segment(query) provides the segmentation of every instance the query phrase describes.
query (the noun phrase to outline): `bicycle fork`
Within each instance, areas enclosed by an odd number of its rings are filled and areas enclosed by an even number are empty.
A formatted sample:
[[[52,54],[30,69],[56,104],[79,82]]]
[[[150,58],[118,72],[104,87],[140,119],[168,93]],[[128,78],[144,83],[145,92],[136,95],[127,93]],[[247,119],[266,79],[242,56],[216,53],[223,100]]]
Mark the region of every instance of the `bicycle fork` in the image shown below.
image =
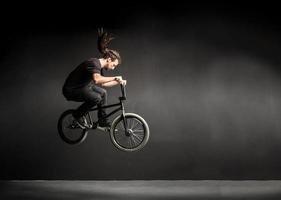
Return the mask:
[[[128,130],[127,125],[127,121],[125,115],[125,111],[124,106],[122,100],[121,103],[122,114],[121,118],[122,116],[123,126],[124,124],[125,134],[126,136],[130,136],[131,135]]]

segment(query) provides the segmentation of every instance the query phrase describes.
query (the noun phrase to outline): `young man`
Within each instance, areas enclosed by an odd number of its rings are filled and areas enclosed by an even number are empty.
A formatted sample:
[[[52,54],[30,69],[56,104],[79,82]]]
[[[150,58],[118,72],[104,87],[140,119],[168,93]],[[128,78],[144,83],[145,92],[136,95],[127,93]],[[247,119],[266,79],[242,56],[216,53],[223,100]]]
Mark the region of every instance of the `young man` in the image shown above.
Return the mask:
[[[98,44],[98,48],[102,55],[100,58],[91,58],[83,62],[70,73],[65,82],[63,88],[63,94],[67,100],[79,102],[85,102],[77,108],[73,114],[73,116],[76,120],[78,124],[81,128],[85,128],[85,124],[83,118],[84,114],[97,104],[98,108],[98,117],[99,119],[105,116],[106,114],[105,110],[100,107],[106,105],[107,101],[107,94],[106,90],[101,87],[110,87],[114,86],[118,84],[126,84],[126,80],[123,80],[121,76],[109,77],[105,77],[103,74],[103,70],[114,70],[121,62],[121,58],[118,52],[107,48],[109,43],[113,38],[106,33],[102,32],[99,32]],[[110,126],[110,123],[105,119],[99,121],[99,126],[104,127]]]

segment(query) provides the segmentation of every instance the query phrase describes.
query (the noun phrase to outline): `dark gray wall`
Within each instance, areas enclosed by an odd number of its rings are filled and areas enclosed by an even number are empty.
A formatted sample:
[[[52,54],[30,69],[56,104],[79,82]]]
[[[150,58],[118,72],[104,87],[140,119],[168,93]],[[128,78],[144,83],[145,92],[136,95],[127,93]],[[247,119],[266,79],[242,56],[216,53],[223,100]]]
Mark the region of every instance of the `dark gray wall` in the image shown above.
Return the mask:
[[[261,7],[255,10],[228,6],[225,8],[204,6],[188,6],[171,10],[167,7],[163,10],[130,7],[119,10],[115,13],[118,20],[92,20],[85,20],[81,15],[78,19],[69,12],[66,16],[57,11],[54,19],[45,13],[39,16],[42,23],[37,23],[30,17],[11,19],[11,23],[6,23],[8,31],[4,32],[1,59],[1,90],[0,179],[7,179],[281,179],[281,151],[281,116],[280,29],[278,19],[269,11],[274,11],[272,7],[268,8],[268,14],[260,14]],[[78,107],[79,103],[67,102],[61,94],[61,87],[68,73],[83,60],[97,55],[96,44],[96,26],[105,25],[112,32],[117,35],[111,46],[121,51],[124,63],[113,72],[106,73],[108,76],[121,75],[128,80],[126,108],[128,112],[136,112],[145,118],[149,124],[151,132],[150,141],[144,149],[138,152],[126,153],[118,151],[111,143],[108,135],[100,132],[89,134],[85,142],[77,146],[71,146],[62,142],[58,136],[56,126],[59,115],[66,109]],[[119,93],[119,87],[109,89],[109,103],[115,102]],[[13,26],[16,21],[19,28]]]

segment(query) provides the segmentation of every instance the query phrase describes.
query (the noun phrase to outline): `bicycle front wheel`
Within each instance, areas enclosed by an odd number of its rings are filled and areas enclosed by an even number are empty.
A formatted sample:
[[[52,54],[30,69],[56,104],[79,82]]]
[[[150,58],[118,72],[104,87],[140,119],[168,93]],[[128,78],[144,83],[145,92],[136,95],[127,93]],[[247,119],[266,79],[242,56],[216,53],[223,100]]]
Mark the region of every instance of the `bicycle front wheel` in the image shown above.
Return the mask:
[[[83,142],[87,136],[87,129],[83,129],[78,126],[72,114],[74,110],[67,110],[63,113],[62,113],[58,121],[58,126],[57,124],[58,131],[60,136],[63,141],[69,144],[77,144]]]
[[[147,143],[149,139],[150,134],[148,125],[144,119],[140,116],[136,114],[132,113],[126,113],[123,119],[122,115],[118,116],[113,122],[111,126],[110,137],[112,142],[117,148],[121,150],[130,152],[142,149]],[[126,120],[127,129],[127,133],[125,130],[124,121],[122,120]]]

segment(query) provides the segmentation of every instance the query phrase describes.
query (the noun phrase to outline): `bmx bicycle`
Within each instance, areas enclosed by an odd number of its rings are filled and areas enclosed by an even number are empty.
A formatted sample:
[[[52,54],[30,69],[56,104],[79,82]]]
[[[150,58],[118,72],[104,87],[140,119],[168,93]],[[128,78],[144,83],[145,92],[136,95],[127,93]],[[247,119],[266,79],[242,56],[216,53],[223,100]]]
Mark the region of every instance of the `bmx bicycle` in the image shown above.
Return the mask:
[[[57,126],[59,135],[63,141],[69,144],[78,144],[83,142],[86,138],[89,130],[97,129],[109,133],[111,141],[119,150],[130,152],[142,149],[148,142],[150,133],[148,124],[142,117],[137,114],[133,113],[126,113],[125,108],[123,103],[126,99],[126,90],[125,85],[121,84],[121,89],[122,95],[119,99],[119,103],[103,106],[102,108],[106,109],[113,107],[118,107],[102,118],[93,122],[92,113],[98,110],[97,106],[94,107],[87,112],[83,117],[85,127],[81,128],[77,123],[72,114],[74,110],[70,109],[63,112],[59,118]],[[118,112],[118,111],[122,112],[113,120],[110,127],[98,127],[99,120],[105,119]]]

